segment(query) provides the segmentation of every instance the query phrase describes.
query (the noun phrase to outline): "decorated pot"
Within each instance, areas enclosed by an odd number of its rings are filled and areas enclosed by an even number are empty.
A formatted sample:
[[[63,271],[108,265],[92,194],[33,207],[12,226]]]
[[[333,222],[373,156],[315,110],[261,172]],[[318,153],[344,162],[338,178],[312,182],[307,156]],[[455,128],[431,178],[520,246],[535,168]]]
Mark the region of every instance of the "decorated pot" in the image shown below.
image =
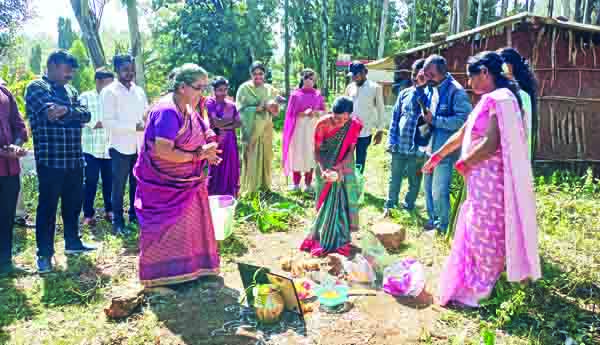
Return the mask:
[[[274,285],[267,284],[263,285],[259,285],[253,289],[255,298],[254,305],[258,321],[262,323],[275,323],[279,320],[285,307],[284,301],[278,289]]]

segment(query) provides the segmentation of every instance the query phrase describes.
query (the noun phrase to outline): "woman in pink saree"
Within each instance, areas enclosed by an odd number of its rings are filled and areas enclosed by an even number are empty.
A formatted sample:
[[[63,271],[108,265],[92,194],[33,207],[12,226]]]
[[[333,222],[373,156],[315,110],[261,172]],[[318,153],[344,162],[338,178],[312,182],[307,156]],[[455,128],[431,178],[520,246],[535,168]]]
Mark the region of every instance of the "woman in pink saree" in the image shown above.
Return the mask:
[[[202,276],[218,274],[220,262],[209,207],[207,187],[207,176],[208,164],[216,165],[221,161],[213,133],[208,125],[192,105],[199,104],[202,91],[208,88],[208,77],[205,70],[194,64],[186,64],[176,70],[172,78],[172,91],[157,102],[149,112],[144,137],[144,142],[133,172],[138,181],[135,205],[140,224],[140,248],[139,273],[142,284],[147,287],[175,284],[193,280]]]
[[[472,89],[482,97],[465,124],[438,152],[434,153],[424,167],[424,171],[430,171],[447,155],[461,148],[462,153],[455,169],[465,177],[467,189],[467,198],[460,210],[451,252],[439,281],[439,304],[444,305],[452,302],[471,307],[478,307],[480,301],[489,297],[501,273],[506,270],[509,282],[520,282],[527,279],[535,280],[541,277],[541,271],[538,250],[536,212],[532,169],[529,161],[526,134],[521,115],[518,87],[503,74],[503,61],[499,54],[492,52],[483,52],[469,60],[467,69]]]

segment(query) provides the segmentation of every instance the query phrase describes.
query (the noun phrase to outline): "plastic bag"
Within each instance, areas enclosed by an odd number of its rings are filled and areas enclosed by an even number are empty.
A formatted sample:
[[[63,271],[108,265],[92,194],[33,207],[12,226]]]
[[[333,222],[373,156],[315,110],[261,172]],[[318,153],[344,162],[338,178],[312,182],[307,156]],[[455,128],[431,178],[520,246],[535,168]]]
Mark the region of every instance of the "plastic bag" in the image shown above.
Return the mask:
[[[384,270],[383,290],[387,293],[394,296],[409,296],[416,297],[420,295],[425,286],[425,275],[423,265],[414,259],[404,259],[388,267]]]
[[[343,261],[344,270],[350,283],[372,286],[375,282],[376,278],[375,272],[369,263],[366,258],[361,255],[357,255],[352,261]]]
[[[385,267],[392,263],[393,258],[387,253],[387,251],[383,245],[372,232],[367,232],[362,235],[361,243],[362,253],[373,269],[380,274],[382,274]]]

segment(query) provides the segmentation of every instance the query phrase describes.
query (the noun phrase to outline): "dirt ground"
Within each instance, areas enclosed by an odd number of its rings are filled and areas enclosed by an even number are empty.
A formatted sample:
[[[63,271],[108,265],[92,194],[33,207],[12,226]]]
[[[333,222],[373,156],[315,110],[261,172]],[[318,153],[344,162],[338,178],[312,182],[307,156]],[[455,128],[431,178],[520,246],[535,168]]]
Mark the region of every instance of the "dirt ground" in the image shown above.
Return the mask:
[[[285,344],[322,344],[326,345],[377,344],[419,344],[424,334],[435,335],[435,325],[445,310],[432,304],[433,300],[430,294],[425,293],[417,299],[408,298],[403,300],[393,298],[382,291],[376,291],[376,296],[351,297],[352,309],[344,314],[330,314],[317,310],[306,315],[306,335],[293,329],[278,330],[264,334],[253,329],[236,327],[239,316],[236,300],[243,288],[241,279],[235,261],[224,264],[224,288],[203,290],[194,287],[179,289],[175,298],[170,301],[161,298],[163,304],[150,303],[151,308],[164,322],[165,327],[161,337],[169,335],[179,335],[184,344],[220,344],[224,345]],[[300,243],[304,236],[302,232],[262,234],[247,237],[248,252],[236,261],[267,267],[276,273],[287,275],[279,266],[282,253],[289,253]],[[425,260],[428,278],[436,277],[439,270],[439,266]],[[425,234],[417,240],[433,243]],[[433,287],[428,285],[426,291],[432,291]],[[360,238],[355,234],[355,243]],[[233,329],[227,326],[233,324]]]

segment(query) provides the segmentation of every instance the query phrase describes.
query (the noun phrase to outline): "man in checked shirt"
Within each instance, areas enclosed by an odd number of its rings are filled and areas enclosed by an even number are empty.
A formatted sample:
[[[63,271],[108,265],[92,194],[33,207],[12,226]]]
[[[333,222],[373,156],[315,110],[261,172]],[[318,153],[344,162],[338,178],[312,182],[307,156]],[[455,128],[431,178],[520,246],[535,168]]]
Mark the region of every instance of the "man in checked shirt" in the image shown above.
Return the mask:
[[[86,252],[96,249],[81,242],[79,230],[79,215],[82,208],[84,159],[82,149],[82,127],[91,120],[90,111],[78,102],[78,92],[69,83],[73,77],[74,70],[78,68],[78,61],[66,51],[59,50],[50,54],[47,61],[47,75],[30,83],[25,91],[26,111],[32,131],[38,181],[39,196],[36,219],[37,264],[39,273],[46,273],[52,271],[52,258],[54,254],[54,241],[56,222],[56,214],[59,198],[61,202],[61,210],[64,226],[65,254],[74,254]]]

